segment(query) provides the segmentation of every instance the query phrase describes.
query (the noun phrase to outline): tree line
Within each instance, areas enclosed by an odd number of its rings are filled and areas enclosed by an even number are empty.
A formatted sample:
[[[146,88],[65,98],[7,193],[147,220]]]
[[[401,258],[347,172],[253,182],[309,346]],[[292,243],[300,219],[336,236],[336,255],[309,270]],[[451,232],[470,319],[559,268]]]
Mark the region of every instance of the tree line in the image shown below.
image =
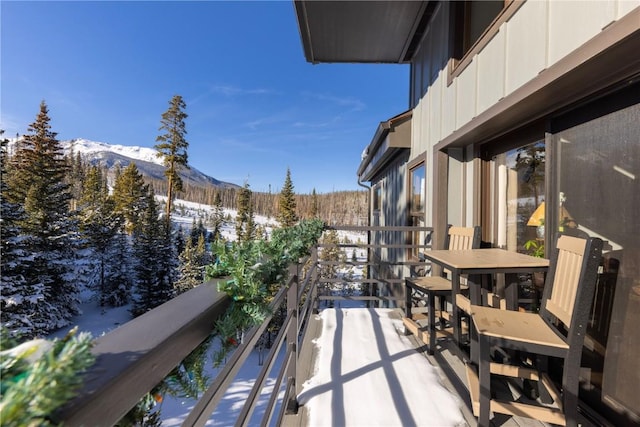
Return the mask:
[[[294,198],[296,202],[298,219],[309,219],[317,217],[328,224],[351,225],[366,225],[368,214],[368,192],[364,190],[339,191],[327,193],[318,193],[314,190],[309,194],[294,193]],[[212,206],[216,197],[220,197],[225,208],[237,210],[237,198],[241,189],[232,187],[200,186],[186,183],[179,195],[181,199]],[[278,215],[280,193],[252,191],[252,200],[256,214],[270,218],[274,218]],[[156,194],[167,194],[167,181],[145,177],[146,181],[151,185]]]

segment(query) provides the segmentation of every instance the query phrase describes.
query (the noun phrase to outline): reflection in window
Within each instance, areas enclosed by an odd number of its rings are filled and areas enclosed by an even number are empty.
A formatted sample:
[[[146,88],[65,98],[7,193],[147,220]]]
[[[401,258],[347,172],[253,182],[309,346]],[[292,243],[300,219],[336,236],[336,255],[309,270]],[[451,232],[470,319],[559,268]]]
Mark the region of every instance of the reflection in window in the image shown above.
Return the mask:
[[[499,180],[502,191],[498,191],[500,201],[498,208],[500,233],[499,245],[509,250],[530,254],[536,256],[544,257],[545,197],[544,191],[545,185],[545,146],[543,142],[537,142],[504,153],[495,157],[499,172]]]
[[[583,352],[581,375],[581,398],[615,425],[640,425],[640,335],[638,328],[640,321],[640,178],[640,104],[636,104],[555,133],[554,156],[559,162],[554,188],[559,202],[556,208],[559,223],[554,225],[568,234],[601,237],[605,242],[603,261],[597,284]]]
[[[425,180],[426,174],[426,169],[424,163],[422,163],[410,170],[410,177],[411,195],[409,212],[410,210],[410,225],[417,227],[425,227],[425,215],[424,211],[426,200],[426,184]],[[420,245],[424,244],[424,232],[414,232],[412,236],[412,245]],[[416,247],[412,252],[412,256],[419,257],[419,253],[424,249]]]
[[[503,10],[510,2],[510,0],[486,0],[484,1],[475,1],[453,2],[451,3],[454,8],[455,29],[454,58],[461,59],[481,37]]]

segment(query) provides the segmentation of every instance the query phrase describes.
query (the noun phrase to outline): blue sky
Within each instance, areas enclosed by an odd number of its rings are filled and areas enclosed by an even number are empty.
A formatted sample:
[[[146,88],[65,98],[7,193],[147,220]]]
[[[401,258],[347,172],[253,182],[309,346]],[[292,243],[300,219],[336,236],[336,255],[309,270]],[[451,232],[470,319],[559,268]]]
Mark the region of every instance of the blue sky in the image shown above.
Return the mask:
[[[107,143],[152,147],[159,132],[160,119],[173,95],[180,94],[186,102],[189,164],[214,177],[241,185],[247,180],[254,191],[280,191],[289,166],[296,193],[359,189],[356,173],[362,150],[370,143],[378,123],[408,109],[408,69],[407,65],[355,64],[313,64],[306,63],[292,1],[102,2],[2,1],[0,5],[1,29],[0,126],[10,138],[25,131],[35,118],[42,99],[49,107],[52,127],[61,140],[83,138]]]

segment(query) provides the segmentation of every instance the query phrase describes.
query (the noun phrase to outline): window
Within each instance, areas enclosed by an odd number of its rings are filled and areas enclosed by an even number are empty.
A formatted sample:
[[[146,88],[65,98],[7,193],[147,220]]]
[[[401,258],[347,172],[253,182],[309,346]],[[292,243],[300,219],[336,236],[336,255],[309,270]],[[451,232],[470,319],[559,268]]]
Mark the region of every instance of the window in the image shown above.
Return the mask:
[[[453,42],[451,56],[452,75],[457,75],[469,64],[474,54],[481,50],[498,31],[501,24],[510,18],[524,2],[517,0],[486,0],[482,1],[451,1],[451,28],[453,28]]]
[[[559,163],[554,167],[553,192],[553,215],[547,226],[567,234],[597,236],[604,240],[603,262],[597,283],[583,350],[580,397],[614,425],[640,425],[640,334],[637,329],[640,322],[640,152],[640,98],[639,83],[605,99],[599,99],[572,114],[560,118],[553,123],[553,159]]]
[[[374,213],[379,213],[381,209],[382,187],[380,183],[375,185],[372,189],[372,209]]]
[[[410,168],[409,174],[410,178],[410,183],[409,220],[411,226],[420,227],[425,227],[426,184],[426,169],[424,161],[421,162]],[[417,231],[412,234],[411,245],[424,245],[425,231]],[[416,247],[412,249],[411,256],[418,258],[423,248]]]
[[[514,251],[540,256],[544,256],[545,168],[545,143],[541,141],[510,150],[494,157],[496,166],[496,209],[498,234],[497,242],[498,246]]]

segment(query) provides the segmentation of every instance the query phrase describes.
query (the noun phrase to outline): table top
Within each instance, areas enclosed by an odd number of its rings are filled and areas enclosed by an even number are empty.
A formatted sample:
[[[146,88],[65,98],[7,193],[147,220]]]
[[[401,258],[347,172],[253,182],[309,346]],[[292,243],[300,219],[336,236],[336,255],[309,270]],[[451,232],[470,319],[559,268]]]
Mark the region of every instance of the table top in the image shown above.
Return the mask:
[[[424,252],[425,258],[431,261],[450,269],[466,270],[475,269],[532,269],[547,268],[549,265],[549,260],[515,252],[497,248],[487,248],[485,249],[457,250],[433,250]]]

